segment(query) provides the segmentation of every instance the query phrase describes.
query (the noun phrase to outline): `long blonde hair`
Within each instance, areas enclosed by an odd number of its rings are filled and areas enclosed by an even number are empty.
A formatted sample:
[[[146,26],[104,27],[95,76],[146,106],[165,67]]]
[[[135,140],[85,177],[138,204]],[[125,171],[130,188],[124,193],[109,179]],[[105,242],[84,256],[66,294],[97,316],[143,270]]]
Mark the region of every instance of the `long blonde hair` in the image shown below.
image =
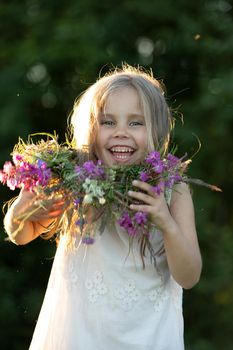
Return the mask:
[[[87,150],[91,159],[95,158],[94,151],[95,139],[97,131],[98,119],[98,115],[105,106],[107,98],[114,90],[125,87],[132,87],[137,91],[142,109],[144,114],[146,126],[148,134],[148,152],[156,149],[160,150],[162,154],[166,154],[170,138],[170,134],[173,127],[173,120],[172,115],[165,98],[165,91],[162,83],[155,79],[151,71],[147,72],[140,68],[135,68],[129,65],[123,65],[122,68],[117,68],[100,78],[92,85],[75,101],[72,113],[70,119],[71,125],[72,143],[73,147],[79,150],[83,149]]]

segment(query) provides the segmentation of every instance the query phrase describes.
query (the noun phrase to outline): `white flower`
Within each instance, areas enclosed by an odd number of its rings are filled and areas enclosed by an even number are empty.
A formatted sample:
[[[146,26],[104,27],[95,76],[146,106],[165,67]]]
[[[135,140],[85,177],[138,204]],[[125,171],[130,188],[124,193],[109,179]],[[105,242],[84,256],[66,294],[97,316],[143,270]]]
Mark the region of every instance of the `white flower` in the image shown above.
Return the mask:
[[[93,202],[93,198],[91,194],[87,194],[84,196],[83,203],[86,204],[91,204]]]
[[[83,186],[87,185],[91,183],[91,179],[87,178],[86,178],[84,183]]]
[[[86,193],[86,194],[90,194],[93,197],[97,197],[97,198],[101,197],[105,194],[103,190],[98,184],[97,180],[87,178],[83,184],[82,185]]]
[[[93,194],[97,197],[102,197],[104,194],[103,190],[98,186],[94,187],[92,189]]]
[[[116,173],[117,172],[113,169],[109,169],[108,174],[110,181],[115,181]]]
[[[101,205],[105,204],[106,200],[104,197],[100,197],[102,198],[99,198],[99,202]]]

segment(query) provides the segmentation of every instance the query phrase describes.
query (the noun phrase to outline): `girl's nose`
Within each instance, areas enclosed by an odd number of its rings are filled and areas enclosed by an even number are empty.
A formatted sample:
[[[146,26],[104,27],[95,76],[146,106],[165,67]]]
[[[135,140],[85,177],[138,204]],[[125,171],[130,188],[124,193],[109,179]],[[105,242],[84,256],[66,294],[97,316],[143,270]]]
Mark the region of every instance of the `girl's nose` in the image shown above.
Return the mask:
[[[117,125],[117,126],[114,133],[114,137],[116,137],[123,138],[128,137],[128,133],[127,128],[125,125]]]

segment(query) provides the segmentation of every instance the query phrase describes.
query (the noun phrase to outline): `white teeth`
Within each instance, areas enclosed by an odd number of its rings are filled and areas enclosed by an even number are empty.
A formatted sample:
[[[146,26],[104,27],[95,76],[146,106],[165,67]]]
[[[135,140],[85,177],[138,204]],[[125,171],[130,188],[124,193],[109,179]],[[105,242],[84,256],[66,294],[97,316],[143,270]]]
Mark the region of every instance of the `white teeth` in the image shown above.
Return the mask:
[[[134,151],[132,148],[124,147],[113,147],[110,149],[112,152],[123,153],[130,153]]]
[[[116,158],[121,159],[126,159],[129,157],[126,155],[119,155],[119,153],[116,157]]]

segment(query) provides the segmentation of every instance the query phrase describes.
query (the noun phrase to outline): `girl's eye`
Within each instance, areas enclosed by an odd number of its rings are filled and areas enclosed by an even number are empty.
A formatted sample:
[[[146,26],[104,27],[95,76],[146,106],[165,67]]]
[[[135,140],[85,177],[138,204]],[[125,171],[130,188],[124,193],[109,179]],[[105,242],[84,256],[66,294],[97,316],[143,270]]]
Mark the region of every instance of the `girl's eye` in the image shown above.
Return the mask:
[[[132,123],[131,121],[129,125],[132,126],[138,126],[143,125],[143,122],[137,121],[132,121]]]
[[[102,120],[101,122],[100,120],[100,125],[103,125],[110,126],[114,125],[114,122],[111,120]]]

